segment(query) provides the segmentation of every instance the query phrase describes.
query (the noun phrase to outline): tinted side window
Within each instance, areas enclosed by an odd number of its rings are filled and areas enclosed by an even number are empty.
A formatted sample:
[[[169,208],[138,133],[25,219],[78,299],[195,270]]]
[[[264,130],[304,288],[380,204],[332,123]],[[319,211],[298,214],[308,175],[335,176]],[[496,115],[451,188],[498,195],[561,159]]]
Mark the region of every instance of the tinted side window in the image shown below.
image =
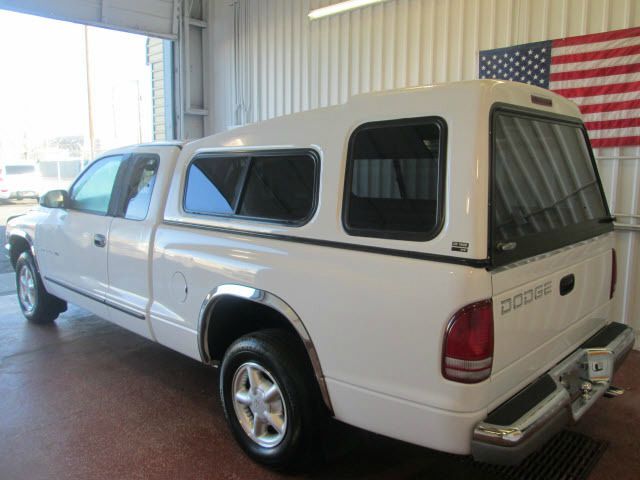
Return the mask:
[[[124,217],[128,219],[137,220],[144,220],[147,215],[156,178],[159,161],[158,155],[138,155],[132,159],[132,169],[127,187],[124,212]]]
[[[185,189],[184,206],[185,210],[193,213],[212,214],[232,214],[235,210],[240,188],[249,159],[245,157],[202,157],[194,160],[189,167]]]
[[[353,235],[414,240],[426,240],[436,235],[441,223],[441,206],[443,202],[444,164],[444,122],[432,119],[418,119],[367,125],[357,130],[351,138],[348,164],[344,220],[346,230]]]
[[[270,156],[253,158],[246,182],[239,210],[239,215],[291,222],[301,221],[311,213],[314,196],[314,183],[315,163],[313,158],[307,155],[294,155],[290,156]]]
[[[184,210],[191,213],[218,215],[234,215],[242,217],[295,224],[301,224],[311,215],[315,204],[315,189],[319,167],[315,156],[310,152],[290,151],[286,152],[261,152],[252,156],[204,157],[196,158],[189,167],[184,196]]]
[[[72,187],[70,193],[70,208],[89,212],[105,215],[108,211],[113,189],[123,158],[121,155],[104,158],[96,161],[91,165],[87,169]]]

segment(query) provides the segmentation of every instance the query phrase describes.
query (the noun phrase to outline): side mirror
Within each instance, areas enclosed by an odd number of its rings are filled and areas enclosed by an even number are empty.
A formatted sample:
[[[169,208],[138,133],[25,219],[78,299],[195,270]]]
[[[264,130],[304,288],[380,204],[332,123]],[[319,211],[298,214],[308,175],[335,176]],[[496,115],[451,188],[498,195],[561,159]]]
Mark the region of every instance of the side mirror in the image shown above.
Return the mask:
[[[64,208],[68,206],[69,200],[67,191],[63,190],[53,190],[46,193],[39,198],[39,205],[48,208]]]

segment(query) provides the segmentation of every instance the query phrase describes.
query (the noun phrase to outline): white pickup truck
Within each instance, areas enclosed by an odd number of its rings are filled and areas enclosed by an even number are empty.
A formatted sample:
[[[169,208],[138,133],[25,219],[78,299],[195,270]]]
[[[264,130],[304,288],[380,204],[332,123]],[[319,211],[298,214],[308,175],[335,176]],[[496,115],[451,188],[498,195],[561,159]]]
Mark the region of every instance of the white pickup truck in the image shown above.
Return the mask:
[[[634,331],[609,316],[617,276],[611,218],[586,133],[575,105],[545,90],[520,84],[486,80],[368,94],[355,97],[344,105],[291,115],[236,129],[192,142],[140,145],[111,152],[94,161],[66,191],[48,192],[35,210],[7,222],[7,247],[16,272],[19,302],[26,318],[36,323],[53,321],[69,301],[132,331],[210,365],[219,366],[221,398],[233,435],[252,458],[272,466],[290,465],[312,452],[318,424],[328,415],[358,427],[423,446],[497,463],[517,463],[570,422],[577,421],[610,386],[610,377],[634,344]]]

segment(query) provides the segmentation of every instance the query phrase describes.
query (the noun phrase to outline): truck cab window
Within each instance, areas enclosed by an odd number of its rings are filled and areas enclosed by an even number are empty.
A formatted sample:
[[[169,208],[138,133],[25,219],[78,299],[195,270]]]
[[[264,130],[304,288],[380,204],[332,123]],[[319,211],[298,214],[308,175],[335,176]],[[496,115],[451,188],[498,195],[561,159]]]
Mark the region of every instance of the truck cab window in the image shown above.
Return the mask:
[[[70,208],[81,211],[103,215],[108,213],[114,185],[123,160],[123,155],[117,155],[106,157],[98,160],[88,167],[70,189]]]
[[[147,154],[134,157],[126,193],[126,201],[124,211],[124,218],[134,220],[144,220],[147,215],[157,174],[159,159],[157,155],[145,155]]]

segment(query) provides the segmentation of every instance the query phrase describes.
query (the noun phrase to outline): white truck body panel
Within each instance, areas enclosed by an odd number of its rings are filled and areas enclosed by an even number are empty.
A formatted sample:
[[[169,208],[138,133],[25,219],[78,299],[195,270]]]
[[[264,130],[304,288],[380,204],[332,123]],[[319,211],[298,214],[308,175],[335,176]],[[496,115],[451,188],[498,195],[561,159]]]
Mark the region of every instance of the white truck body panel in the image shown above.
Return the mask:
[[[42,276],[50,292],[65,298],[70,294],[72,302],[108,319],[110,315],[109,310],[103,305],[97,304],[90,296],[103,298],[109,287],[107,249],[94,249],[94,235],[99,234],[104,235],[108,239],[112,217],[99,216],[82,212],[68,212],[63,210],[53,209],[47,212],[47,218],[36,225],[35,248],[40,269],[44,272],[55,272],[55,278],[72,289],[66,288],[49,280],[46,273]],[[86,295],[78,294],[77,291],[83,291]]]

